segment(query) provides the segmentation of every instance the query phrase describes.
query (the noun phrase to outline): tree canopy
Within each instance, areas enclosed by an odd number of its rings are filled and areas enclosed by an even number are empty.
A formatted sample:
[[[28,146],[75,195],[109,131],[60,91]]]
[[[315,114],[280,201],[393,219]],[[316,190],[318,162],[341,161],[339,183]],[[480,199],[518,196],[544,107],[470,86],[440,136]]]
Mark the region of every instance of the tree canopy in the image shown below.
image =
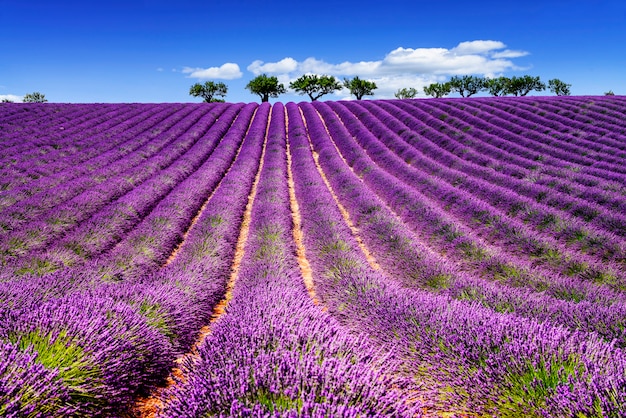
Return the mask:
[[[493,96],[502,96],[507,94],[508,84],[509,79],[506,77],[501,76],[501,77],[492,78],[487,80],[485,86],[487,91]]]
[[[25,103],[42,103],[47,102],[47,99],[45,99],[45,95],[39,92],[34,92],[32,93],[26,94],[23,99],[24,104]]]
[[[261,74],[250,81],[245,88],[250,90],[251,94],[256,94],[260,96],[262,102],[268,102],[270,97],[277,98],[281,94],[287,93],[283,84],[279,82],[277,76],[268,76],[265,74]]]
[[[483,77],[468,75],[462,76],[454,76],[446,83],[434,83],[424,88],[424,91],[427,95],[435,97],[443,97],[452,92],[457,92],[463,97],[469,97],[482,91],[486,91],[493,96],[503,96],[511,94],[517,96],[525,96],[532,91],[542,91],[546,89],[546,84],[541,81],[539,76],[534,76],[526,75],[518,77],[514,76],[510,78],[503,76],[488,79]],[[548,81],[548,86],[552,92],[560,96],[570,94],[569,85],[557,79],[553,79]]]
[[[467,75],[461,76],[463,77],[455,76],[452,77],[449,82],[452,92],[457,92],[463,97],[469,97],[485,89],[486,85],[486,80],[482,77]]]
[[[314,75],[303,75],[294,81],[290,83],[289,87],[302,95],[307,94],[310,98],[312,102],[327,94],[332,93],[337,90],[341,90],[343,86],[334,76],[322,75],[321,76],[313,74]]]
[[[518,77],[514,76],[508,79],[506,92],[512,94],[516,96],[526,96],[529,92],[534,90],[539,91],[545,90],[546,87],[544,83],[540,81],[540,77],[538,76],[534,77],[529,75],[523,75],[525,76]]]
[[[431,96],[435,98],[439,98],[443,97],[447,95],[451,92],[451,87],[450,83],[446,82],[447,83],[433,83],[428,86],[424,87],[424,93],[429,96]]]
[[[352,79],[344,78],[344,86],[349,90],[351,94],[355,96],[357,100],[361,100],[363,96],[370,95],[374,95],[374,90],[378,88],[375,82],[370,81],[361,79],[357,76]]]
[[[412,87],[410,88],[404,88],[398,89],[394,95],[397,99],[411,99],[416,97],[418,93],[418,90]]]
[[[203,97],[204,102],[208,103],[213,102],[224,102],[224,99],[219,99],[215,96],[221,97],[225,97],[229,88],[222,82],[206,81],[204,84],[196,83],[190,87],[189,95],[196,97]]]
[[[568,84],[558,79],[552,79],[548,81],[548,86],[549,90],[558,96],[562,96],[571,95],[570,90],[571,84]]]

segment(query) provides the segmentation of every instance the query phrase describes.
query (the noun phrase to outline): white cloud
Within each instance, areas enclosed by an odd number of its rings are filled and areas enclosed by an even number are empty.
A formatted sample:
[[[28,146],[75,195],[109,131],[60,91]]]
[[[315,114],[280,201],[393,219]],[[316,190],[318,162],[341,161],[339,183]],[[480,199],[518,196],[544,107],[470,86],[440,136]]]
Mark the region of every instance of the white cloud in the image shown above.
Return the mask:
[[[491,54],[492,59],[493,58],[515,58],[525,56],[529,54],[529,53],[525,51],[521,51],[509,50],[508,49],[503,51]]]
[[[491,51],[501,49],[506,47],[506,45],[500,41],[482,40],[478,40],[474,41],[468,41],[459,43],[456,47],[451,50],[452,53],[459,55],[484,54]]]
[[[391,74],[404,73],[408,71],[423,74],[447,74],[451,75],[462,74],[484,74],[496,72],[501,72],[513,66],[511,62],[504,60],[493,59],[481,54],[457,54],[449,50],[441,48],[428,48],[412,49],[398,48],[388,54],[382,62],[382,66],[386,69],[386,72]]]
[[[247,67],[248,71],[249,71],[256,75],[259,75],[263,73],[281,74],[293,72],[297,69],[298,65],[297,61],[291,57],[287,57],[275,63],[264,63],[260,60],[256,60]]]
[[[16,103],[22,102],[23,98],[23,96],[19,96],[11,94],[7,94],[5,95],[0,95],[0,102],[4,100],[9,100]]]
[[[378,87],[375,98],[391,98],[398,89],[404,87],[414,87],[421,91],[424,86],[436,81],[443,81],[447,76],[456,75],[474,74],[492,77],[509,70],[520,69],[510,59],[526,56],[529,52],[509,50],[503,42],[490,40],[463,41],[453,48],[397,48],[389,52],[382,60],[370,61],[331,63],[311,57],[301,61],[288,57],[276,62],[255,61],[246,68],[255,75],[263,73],[278,76],[279,80],[287,85],[302,74],[322,74],[333,75],[339,78],[357,76],[376,82]],[[342,98],[347,98],[347,90],[336,94]]]
[[[304,74],[309,73],[326,74],[338,76],[375,76],[404,74],[408,72],[423,74],[455,75],[460,74],[492,74],[518,68],[509,59],[528,55],[525,51],[502,50],[507,46],[499,41],[469,41],[460,43],[455,47],[450,49],[442,48],[406,48],[400,47],[390,52],[381,60],[375,61],[345,62],[334,64],[311,57],[299,62],[290,57],[274,63],[265,63],[259,60],[255,61],[246,68],[257,76],[263,72],[276,75],[293,73]]]
[[[199,68],[184,67],[181,73],[188,74],[187,78],[208,79],[225,79],[230,80],[239,78],[243,75],[238,65],[234,63],[226,63],[219,67]]]

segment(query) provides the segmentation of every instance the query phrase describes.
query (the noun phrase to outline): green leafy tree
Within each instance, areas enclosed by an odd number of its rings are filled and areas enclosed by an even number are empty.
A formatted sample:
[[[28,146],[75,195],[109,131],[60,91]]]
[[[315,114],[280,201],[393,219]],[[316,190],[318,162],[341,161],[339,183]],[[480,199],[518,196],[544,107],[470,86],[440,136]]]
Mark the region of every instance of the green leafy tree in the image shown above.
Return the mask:
[[[351,94],[355,96],[357,100],[361,100],[363,96],[370,95],[374,95],[374,90],[378,88],[375,82],[370,81],[361,79],[357,76],[352,79],[344,78],[344,86],[349,90]]]
[[[24,96],[23,101],[25,103],[42,103],[47,102],[47,99],[45,99],[45,95],[39,92],[32,92],[34,93],[27,94]]]
[[[219,99],[215,96],[225,97],[229,88],[222,82],[206,81],[204,84],[196,83],[190,87],[189,95],[196,97],[203,97],[204,102],[208,103],[215,102],[224,102],[224,99]]]
[[[502,96],[507,95],[510,81],[509,77],[500,76],[502,77],[498,77],[486,80],[486,90],[493,96]]]
[[[446,82],[447,83],[433,83],[428,86],[424,87],[424,93],[429,96],[436,98],[441,98],[451,93],[451,87],[450,83]]]
[[[397,99],[411,99],[416,97],[418,93],[417,89],[410,87],[412,88],[404,88],[400,89],[394,94]]]
[[[332,93],[343,88],[342,84],[333,76],[323,75],[319,76],[314,74],[315,75],[303,75],[294,81],[290,83],[289,87],[302,95],[307,94],[310,98],[312,102],[327,94]]]
[[[498,77],[494,78],[487,79],[485,86],[486,90],[493,96],[504,96],[509,94],[509,88],[511,83],[511,79],[507,77]]]
[[[608,91],[603,94],[606,96],[613,96],[616,94],[611,90]]]
[[[486,87],[486,80],[482,77],[467,75],[461,76],[463,77],[454,76],[450,79],[449,83],[451,87],[451,92],[457,92],[463,97],[469,97],[485,89]]]
[[[0,100],[0,102],[5,103],[13,103],[13,101],[11,99],[7,98],[2,98],[4,99]]]
[[[526,96],[530,92],[534,90],[537,91],[542,91],[546,89],[546,85],[541,81],[539,76],[534,77],[529,75],[525,75],[520,77],[513,76],[515,77],[510,78],[507,87],[506,92],[512,94],[516,96]]]
[[[283,84],[279,82],[277,77],[273,76],[268,76],[265,74],[261,74],[250,81],[245,88],[250,90],[251,94],[256,94],[260,96],[262,102],[268,102],[270,97],[277,98],[281,94],[287,93]]]
[[[552,79],[548,81],[548,86],[549,90],[558,96],[566,96],[571,94],[570,91],[571,84],[567,84],[564,82],[558,79]]]

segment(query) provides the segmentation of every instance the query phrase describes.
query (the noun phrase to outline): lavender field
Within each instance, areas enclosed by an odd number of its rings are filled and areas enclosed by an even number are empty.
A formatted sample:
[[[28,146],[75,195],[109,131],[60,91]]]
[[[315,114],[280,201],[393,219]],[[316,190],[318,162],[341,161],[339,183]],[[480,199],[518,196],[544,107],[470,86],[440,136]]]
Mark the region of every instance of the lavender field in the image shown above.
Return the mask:
[[[210,416],[358,417],[467,416],[622,417],[626,413],[626,98],[621,96],[586,97],[561,96],[256,104],[0,104],[0,417],[107,416],[205,417]]]

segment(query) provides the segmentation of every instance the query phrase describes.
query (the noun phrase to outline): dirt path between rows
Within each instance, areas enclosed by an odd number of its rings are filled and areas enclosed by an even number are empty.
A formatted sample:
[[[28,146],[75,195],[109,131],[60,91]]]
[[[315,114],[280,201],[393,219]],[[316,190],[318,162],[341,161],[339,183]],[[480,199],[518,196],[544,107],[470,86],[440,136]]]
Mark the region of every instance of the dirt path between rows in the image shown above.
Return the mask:
[[[306,255],[303,232],[301,226],[302,222],[298,203],[295,192],[295,186],[292,169],[292,159],[290,149],[290,144],[287,136],[286,140],[288,184],[291,213],[293,225],[293,237],[296,245],[297,261],[300,268],[306,290],[315,305],[320,305],[315,290],[312,269]],[[285,116],[285,131],[288,136],[288,127],[289,125],[287,107],[284,108]],[[322,309],[327,310],[324,306]]]
[[[376,271],[383,271],[373,255],[367,247],[360,236],[359,231],[352,221],[349,213],[341,203],[339,199],[327,178],[319,162],[319,155],[315,150],[311,141],[305,117],[301,108],[299,108],[302,119],[304,124],[307,129],[307,137],[309,142],[309,146],[317,169],[325,184],[336,203],[341,213],[344,220],[350,229],[352,234],[364,255],[369,265]],[[318,115],[328,135],[329,139],[332,138],[324,120],[318,113]],[[345,163],[340,153],[339,155]]]
[[[209,323],[201,328],[197,338],[190,351],[178,357],[175,361],[175,365],[165,382],[165,386],[159,387],[147,398],[138,399],[129,417],[138,418],[155,418],[164,406],[165,400],[163,399],[164,393],[178,383],[186,381],[186,377],[182,365],[199,357],[198,349],[203,343],[211,331],[211,325],[219,319],[225,312],[228,304],[232,298],[233,291],[243,257],[245,253],[245,247],[248,237],[251,218],[251,213],[264,161],[272,109],[270,109],[263,146],[258,169],[249,195],[238,238],[235,253],[231,267],[231,273],[226,288],[225,296],[214,307]],[[198,220],[202,212],[221,183],[221,181],[202,207],[185,234],[185,238]],[[174,251],[170,257],[173,260],[185,241],[184,238]],[[256,114],[256,111],[244,136],[244,142]],[[241,145],[236,156],[234,162],[240,153]]]
[[[253,113],[249,123],[248,128],[244,135],[242,140],[230,165],[213,190],[206,199],[196,214],[192,219],[188,227],[185,231],[181,240],[178,244],[172,251],[167,259],[160,268],[165,267],[174,261],[186,241],[189,234],[194,227],[214,195],[222,183],[222,181],[230,171],[238,157],[245,142],[245,139],[256,116],[258,109],[257,107]],[[231,124],[231,128],[240,116],[238,114]]]
[[[451,418],[457,417],[460,418],[470,418],[474,416],[464,412],[453,412],[444,407],[439,407],[437,404],[422,408],[421,413],[426,417]],[[346,160],[333,139],[321,114],[315,109],[317,114],[325,128],[329,138],[337,153],[343,162],[358,179],[364,184],[363,179],[356,174],[353,167]],[[417,403],[426,404],[430,402],[420,390],[414,390],[406,393],[411,396],[407,399],[407,404],[412,404]],[[399,215],[383,202],[380,202],[386,206],[399,224],[402,226],[403,222]],[[335,111],[338,121],[345,127],[343,121]],[[382,271],[383,268],[377,267]],[[321,169],[318,165],[318,170]]]

